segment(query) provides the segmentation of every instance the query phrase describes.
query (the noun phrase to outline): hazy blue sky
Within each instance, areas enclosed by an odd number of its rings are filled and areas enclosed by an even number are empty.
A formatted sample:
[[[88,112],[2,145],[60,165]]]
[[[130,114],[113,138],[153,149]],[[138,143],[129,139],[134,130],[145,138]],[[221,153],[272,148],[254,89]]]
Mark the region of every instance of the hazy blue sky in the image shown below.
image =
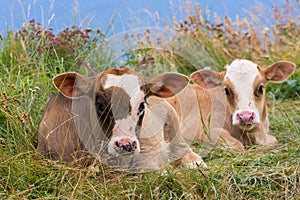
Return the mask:
[[[0,0],[0,27],[1,33],[8,28],[12,28],[17,29],[21,27],[23,22],[27,22],[32,18],[41,23],[46,27],[50,27],[59,30],[75,23],[78,25],[90,26],[104,30],[108,28],[110,23],[114,20],[112,28],[112,33],[116,33],[133,28],[150,27],[157,26],[164,27],[172,21],[172,17],[175,16],[179,19],[185,19],[186,15],[184,7],[186,1],[178,0],[74,0]],[[195,2],[199,3],[202,9],[208,7],[212,12],[216,12],[221,16],[225,14],[233,17],[238,14],[241,16],[247,16],[249,7],[260,7],[264,16],[264,23],[268,24],[271,23],[270,19],[271,11],[274,6],[282,6],[286,0],[269,0],[261,1],[249,0],[245,1],[231,0],[194,0],[188,2]]]

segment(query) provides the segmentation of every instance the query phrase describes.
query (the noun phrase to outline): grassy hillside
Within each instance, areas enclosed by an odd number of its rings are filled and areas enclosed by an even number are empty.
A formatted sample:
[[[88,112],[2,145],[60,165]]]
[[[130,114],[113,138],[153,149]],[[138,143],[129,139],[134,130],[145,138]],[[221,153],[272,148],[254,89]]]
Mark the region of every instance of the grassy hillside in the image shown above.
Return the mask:
[[[268,34],[260,29],[259,23],[249,19],[237,19],[233,21],[225,17],[224,20],[215,15],[215,22],[207,21],[209,12],[203,12],[195,6],[187,5],[187,10],[190,14],[187,20],[174,20],[175,27],[168,28],[188,36],[202,45],[219,70],[235,58],[251,59],[264,67],[278,60],[288,60],[297,63],[296,72],[288,81],[280,85],[270,84],[268,88],[268,99],[271,134],[277,137],[279,144],[277,148],[267,149],[257,146],[252,147],[243,153],[214,149],[196,142],[193,146],[195,152],[199,153],[210,167],[209,171],[196,170],[168,167],[165,172],[152,172],[141,174],[129,174],[114,171],[106,166],[98,166],[92,169],[71,168],[46,161],[36,153],[37,131],[46,101],[55,90],[51,81],[54,75],[67,71],[77,71],[88,75],[92,70],[85,60],[98,44],[102,53],[97,68],[102,69],[108,67],[100,63],[108,63],[109,52],[102,52],[101,48],[105,43],[105,35],[98,30],[82,29],[75,26],[55,34],[51,29],[45,29],[33,21],[17,32],[10,32],[2,36],[2,47],[0,54],[0,199],[191,199],[297,199],[300,194],[300,102],[299,98],[300,84],[300,25],[297,19],[285,16],[281,10],[274,10],[275,25],[269,28]],[[120,64],[136,68],[158,67],[165,65],[175,68],[180,72],[188,74],[196,68],[183,58],[170,52],[161,52],[150,49],[141,49],[124,53],[127,59],[119,63],[112,63],[112,66]]]

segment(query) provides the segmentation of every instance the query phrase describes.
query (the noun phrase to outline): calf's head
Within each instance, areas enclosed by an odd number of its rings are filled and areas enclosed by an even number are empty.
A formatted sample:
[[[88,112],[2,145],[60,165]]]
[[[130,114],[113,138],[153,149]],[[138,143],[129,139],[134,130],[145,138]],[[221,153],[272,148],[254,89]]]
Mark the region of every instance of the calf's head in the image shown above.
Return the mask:
[[[147,97],[154,95],[163,98],[171,97],[183,89],[188,83],[188,77],[175,73],[164,73],[149,79],[144,78],[134,71],[127,68],[116,69],[110,68],[94,77],[88,78],[73,72],[64,73],[54,77],[54,83],[58,90],[66,97],[72,99],[81,97],[85,95],[93,99],[94,104],[93,106],[94,110],[85,112],[96,112],[100,126],[105,135],[109,138],[108,151],[110,154],[114,154],[132,152],[136,153],[140,152],[139,134],[143,121],[144,113],[147,108]]]
[[[236,59],[231,64],[226,66],[226,71],[220,72],[220,73],[210,70],[200,70],[190,75],[193,82],[203,87],[213,88],[217,86],[223,87],[229,109],[232,116],[232,124],[239,126],[243,129],[252,129],[256,124],[260,124],[266,117],[267,113],[265,103],[265,99],[264,95],[267,82],[281,82],[287,79],[293,72],[295,68],[295,64],[290,62],[284,61],[277,62],[265,68],[260,67],[256,64],[250,61],[241,59]]]

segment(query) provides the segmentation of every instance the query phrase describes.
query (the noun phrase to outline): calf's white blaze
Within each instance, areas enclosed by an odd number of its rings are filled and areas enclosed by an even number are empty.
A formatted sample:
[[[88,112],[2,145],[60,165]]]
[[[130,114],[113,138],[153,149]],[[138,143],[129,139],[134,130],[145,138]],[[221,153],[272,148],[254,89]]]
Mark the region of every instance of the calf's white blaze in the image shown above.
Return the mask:
[[[121,75],[107,74],[106,77],[106,81],[103,87],[105,89],[112,87],[117,87],[121,88],[129,95],[130,99],[131,113],[127,117],[115,121],[115,125],[113,129],[113,134],[110,142],[108,146],[108,152],[112,154],[116,154],[117,153],[114,147],[114,142],[119,140],[123,138],[129,138],[133,140],[137,141],[137,136],[136,135],[135,130],[139,118],[138,111],[139,105],[144,101],[145,93],[140,89],[141,85],[140,81],[138,76],[133,74],[125,74]],[[140,146],[138,142],[137,143],[137,148],[135,151],[136,153],[140,152]]]
[[[254,92],[253,87],[255,79],[259,74],[259,72],[257,68],[257,64],[247,60],[239,59],[233,61],[227,68],[226,73],[224,79],[229,79],[232,83],[234,87],[234,91],[236,94],[238,99],[237,101],[236,110],[233,114],[232,121],[233,125],[238,125],[239,121],[236,117],[237,113],[244,112],[253,112],[255,116],[252,123],[260,123],[260,113],[256,107],[254,101]]]

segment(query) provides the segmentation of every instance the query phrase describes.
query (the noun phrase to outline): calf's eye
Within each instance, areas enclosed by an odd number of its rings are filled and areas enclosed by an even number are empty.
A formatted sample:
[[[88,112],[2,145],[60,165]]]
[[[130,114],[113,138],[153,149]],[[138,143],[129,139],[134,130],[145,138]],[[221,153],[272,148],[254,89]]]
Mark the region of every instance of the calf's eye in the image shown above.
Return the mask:
[[[225,94],[226,96],[230,96],[230,90],[226,87],[224,88]]]
[[[263,95],[264,91],[264,86],[262,85],[260,85],[257,90],[255,95],[258,97],[261,95]]]
[[[145,102],[142,102],[139,106],[138,110],[139,112],[140,113],[144,111],[145,107]]]
[[[97,110],[102,111],[104,111],[107,106],[105,100],[103,96],[99,94],[97,94],[96,97],[96,102],[95,102]]]

